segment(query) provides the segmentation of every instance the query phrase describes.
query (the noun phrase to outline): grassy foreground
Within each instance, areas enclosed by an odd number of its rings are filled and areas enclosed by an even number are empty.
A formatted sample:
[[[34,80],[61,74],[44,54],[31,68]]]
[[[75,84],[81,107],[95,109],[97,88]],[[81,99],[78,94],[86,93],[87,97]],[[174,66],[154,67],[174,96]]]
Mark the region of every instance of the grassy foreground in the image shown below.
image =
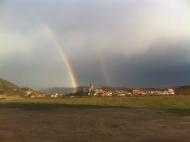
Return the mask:
[[[136,97],[79,97],[70,98],[52,99],[38,99],[20,98],[8,99],[4,100],[0,100],[0,106],[3,107],[3,106],[10,107],[20,107],[33,108],[40,109],[40,108],[44,109],[48,109],[60,107],[67,107],[65,106],[74,107],[133,107],[152,108],[169,109],[190,110],[190,96],[185,95],[187,96],[156,96]]]

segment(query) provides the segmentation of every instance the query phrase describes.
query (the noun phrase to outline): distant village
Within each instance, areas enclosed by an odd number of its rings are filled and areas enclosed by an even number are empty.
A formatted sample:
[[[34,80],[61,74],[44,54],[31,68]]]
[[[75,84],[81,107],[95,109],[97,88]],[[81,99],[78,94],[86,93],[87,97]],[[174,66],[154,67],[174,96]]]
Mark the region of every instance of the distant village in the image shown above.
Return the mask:
[[[25,97],[36,98],[46,98],[44,97],[51,98],[72,97],[81,97],[79,96],[88,97],[131,97],[136,96],[134,97],[141,96],[164,96],[183,95],[190,95],[190,87],[188,86],[181,87],[167,88],[163,89],[153,88],[124,88],[106,87],[97,88],[92,84],[91,84],[87,87],[79,87],[73,90],[73,92],[69,93],[63,93],[65,92],[59,93],[50,93],[38,92],[28,88],[23,88],[25,92]]]
[[[95,87],[92,83],[88,86],[84,87],[79,87],[74,89],[72,88],[66,88],[60,87],[46,90],[37,91],[27,87],[23,88],[20,87],[10,82],[0,78],[0,98],[4,98],[4,96],[19,96],[29,98],[53,98],[74,97],[128,97],[149,96],[164,96],[185,95],[190,95],[190,86],[184,86],[165,88],[132,88],[106,87]]]

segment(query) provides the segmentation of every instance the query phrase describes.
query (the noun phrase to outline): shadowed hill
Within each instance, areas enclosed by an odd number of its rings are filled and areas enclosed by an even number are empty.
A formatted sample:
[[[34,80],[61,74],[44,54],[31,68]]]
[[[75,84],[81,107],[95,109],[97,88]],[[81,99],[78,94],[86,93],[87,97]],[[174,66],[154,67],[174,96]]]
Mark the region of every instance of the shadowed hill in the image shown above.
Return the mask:
[[[22,89],[16,85],[10,82],[0,78],[0,94],[3,95],[1,94],[6,95],[23,95],[24,93]]]

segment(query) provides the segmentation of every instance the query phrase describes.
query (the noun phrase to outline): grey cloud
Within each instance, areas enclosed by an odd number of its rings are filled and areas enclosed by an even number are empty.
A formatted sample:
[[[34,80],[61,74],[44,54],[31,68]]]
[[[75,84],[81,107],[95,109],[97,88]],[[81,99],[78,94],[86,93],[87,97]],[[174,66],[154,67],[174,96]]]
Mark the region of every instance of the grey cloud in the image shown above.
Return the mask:
[[[190,44],[187,42],[175,41],[174,43],[169,41],[168,40],[166,44],[165,41],[159,41],[159,42],[153,45],[152,46],[148,51],[143,54],[136,56],[133,57],[128,60],[126,58],[122,58],[122,56],[120,59],[114,60],[110,63],[110,76],[114,78],[112,80],[113,85],[117,85],[122,86],[122,85],[132,87],[159,87],[172,86],[188,84],[190,83],[190,77],[189,73],[190,69],[190,59],[189,61]]]
[[[189,79],[187,72],[189,71],[189,64],[188,60],[189,46],[183,38],[189,40],[190,34],[189,23],[190,25],[190,8],[186,0],[175,0],[171,1],[161,0],[120,0],[116,1],[112,0],[53,0],[6,0],[2,14],[5,18],[3,27],[0,36],[9,43],[2,49],[3,58],[0,62],[4,65],[2,69],[2,76],[23,85],[28,85],[36,88],[54,86],[69,85],[69,79],[67,71],[64,64],[56,51],[54,41],[48,37],[47,33],[43,30],[43,24],[48,25],[55,33],[57,39],[63,47],[74,68],[81,85],[93,82],[98,85],[133,86],[159,86],[181,84],[187,84]],[[166,40],[158,40],[166,37]],[[169,40],[173,38],[178,41]],[[105,82],[105,77],[109,80]]]
[[[11,80],[15,83],[21,86],[30,86],[34,88],[39,88],[61,86],[70,86],[70,80],[69,75],[67,72],[66,66],[59,55],[54,49],[48,48],[46,46],[42,48],[36,48],[36,50],[34,50],[28,55],[29,54],[18,53],[13,56],[9,58],[2,64],[1,73],[7,80]]]

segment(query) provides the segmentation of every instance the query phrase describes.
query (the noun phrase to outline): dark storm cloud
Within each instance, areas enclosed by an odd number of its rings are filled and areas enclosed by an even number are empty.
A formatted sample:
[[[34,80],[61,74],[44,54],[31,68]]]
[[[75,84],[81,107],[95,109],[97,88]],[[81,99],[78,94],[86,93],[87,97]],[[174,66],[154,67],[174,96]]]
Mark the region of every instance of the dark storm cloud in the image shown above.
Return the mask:
[[[170,86],[185,85],[190,84],[190,61],[189,57],[190,49],[190,44],[189,42],[179,41],[173,41],[167,40],[169,41],[160,41],[153,45],[152,46],[149,50],[144,53],[137,56],[135,56],[127,60],[125,57],[118,59],[112,60],[109,65],[111,65],[110,66],[109,70],[111,74],[109,75],[112,77],[113,85],[125,86],[134,87],[163,87]]]
[[[135,87],[163,87],[170,86],[186,85],[190,84],[190,59],[189,55],[190,51],[190,42],[186,40],[180,39],[164,39],[160,40],[151,45],[151,46],[145,53],[137,54],[131,57],[127,57],[121,54],[116,56],[106,56],[104,59],[105,63],[103,65],[106,71],[106,77],[110,82],[104,82],[103,74],[102,69],[99,62],[93,58],[89,58],[88,60],[83,60],[76,62],[75,67],[78,75],[79,81],[83,84],[87,84],[90,82],[100,85],[114,86]]]
[[[69,75],[64,62],[57,50],[55,41],[50,37],[44,27],[45,24],[48,27],[55,33],[57,41],[59,42],[73,66],[75,72],[81,85],[92,83],[99,85],[122,86],[144,87],[149,86],[160,86],[182,84],[188,84],[189,77],[188,73],[190,60],[188,56],[189,52],[189,45],[188,41],[190,36],[190,8],[187,0],[174,0],[170,1],[162,0],[91,0],[31,0],[6,0],[1,11],[0,17],[4,24],[0,28],[0,43],[1,47],[0,51],[1,76],[4,78],[24,86],[30,86],[36,88],[56,86],[70,86],[71,84]]]

